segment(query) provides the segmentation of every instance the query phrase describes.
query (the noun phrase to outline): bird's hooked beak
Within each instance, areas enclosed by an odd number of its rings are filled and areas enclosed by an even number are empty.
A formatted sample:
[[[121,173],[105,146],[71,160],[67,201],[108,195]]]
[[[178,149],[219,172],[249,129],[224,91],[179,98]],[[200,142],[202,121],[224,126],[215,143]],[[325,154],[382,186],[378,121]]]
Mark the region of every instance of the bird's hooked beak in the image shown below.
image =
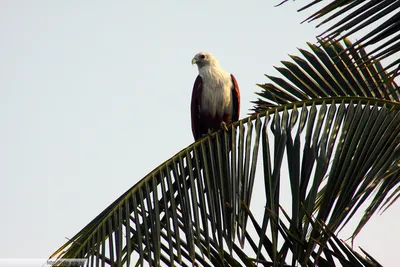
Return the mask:
[[[197,63],[197,62],[196,58],[193,58],[191,62],[192,64],[193,65]]]

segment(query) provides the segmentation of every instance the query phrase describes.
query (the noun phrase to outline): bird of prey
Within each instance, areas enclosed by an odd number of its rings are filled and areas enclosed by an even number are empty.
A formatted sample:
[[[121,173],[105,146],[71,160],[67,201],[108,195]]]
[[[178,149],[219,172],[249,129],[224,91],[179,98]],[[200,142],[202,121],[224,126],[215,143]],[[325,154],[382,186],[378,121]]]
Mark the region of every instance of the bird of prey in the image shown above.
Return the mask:
[[[226,124],[234,122],[239,119],[240,103],[240,94],[237,82],[233,75],[223,70],[214,56],[207,52],[200,52],[193,57],[192,64],[197,64],[199,73],[195,81],[192,94],[191,105],[191,120],[193,136],[196,141],[205,135],[211,130],[217,130],[222,127],[226,130]]]

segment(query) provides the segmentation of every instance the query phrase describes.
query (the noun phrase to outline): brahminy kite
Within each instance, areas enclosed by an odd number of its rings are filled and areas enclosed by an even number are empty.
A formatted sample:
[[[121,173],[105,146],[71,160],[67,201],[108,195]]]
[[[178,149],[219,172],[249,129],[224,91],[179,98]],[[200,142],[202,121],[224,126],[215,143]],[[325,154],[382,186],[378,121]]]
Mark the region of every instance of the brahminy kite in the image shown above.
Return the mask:
[[[193,136],[196,141],[205,135],[211,130],[217,130],[222,127],[226,129],[226,124],[234,122],[239,119],[240,103],[240,94],[237,82],[233,75],[223,70],[214,56],[206,52],[200,52],[193,57],[192,64],[197,64],[199,73],[195,81],[192,94],[191,105],[191,120]]]

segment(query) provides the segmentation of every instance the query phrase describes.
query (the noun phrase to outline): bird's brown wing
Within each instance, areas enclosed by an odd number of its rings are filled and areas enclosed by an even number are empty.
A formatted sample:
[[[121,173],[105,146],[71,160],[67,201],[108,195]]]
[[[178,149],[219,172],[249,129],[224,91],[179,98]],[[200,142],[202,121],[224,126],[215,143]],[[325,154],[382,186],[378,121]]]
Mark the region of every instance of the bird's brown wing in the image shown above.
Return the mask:
[[[200,138],[201,136],[200,125],[199,121],[200,115],[200,111],[202,86],[203,86],[202,78],[198,75],[196,79],[193,87],[191,103],[191,120],[192,132],[195,139],[196,140]]]
[[[232,117],[232,122],[234,122],[238,120],[239,119],[240,111],[240,92],[238,84],[234,76],[231,73],[232,84],[233,82],[232,93],[233,106]]]

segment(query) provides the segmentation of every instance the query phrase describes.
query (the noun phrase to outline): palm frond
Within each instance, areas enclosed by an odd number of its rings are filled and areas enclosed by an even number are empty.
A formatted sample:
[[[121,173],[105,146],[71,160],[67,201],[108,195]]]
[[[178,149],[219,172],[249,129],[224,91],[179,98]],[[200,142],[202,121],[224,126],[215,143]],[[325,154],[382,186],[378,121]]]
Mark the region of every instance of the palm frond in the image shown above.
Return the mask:
[[[241,207],[243,202],[250,206],[258,152],[257,150],[261,126],[260,118],[250,121],[241,121],[237,128],[232,129],[232,139],[226,132],[221,135],[212,135],[183,150],[150,173],[113,203],[83,229],[52,255],[52,257],[73,258],[87,258],[96,264],[130,263],[131,252],[137,252],[141,263],[146,261],[151,265],[158,265],[162,262],[168,265],[177,262],[183,265],[195,262],[212,265],[221,264],[226,253],[231,254],[236,236],[244,244],[247,216]],[[237,144],[235,140],[236,130],[240,133]],[[228,155],[231,146],[232,154]],[[208,260],[203,259],[204,253]],[[233,258],[228,260],[235,262]]]
[[[360,61],[353,68],[354,60],[340,53],[341,63],[334,64],[332,59],[344,48],[334,42],[328,47],[320,48],[310,45],[314,54],[301,49],[304,58],[293,57],[296,64],[285,62],[286,68],[278,69],[287,80],[270,76],[275,84],[263,85],[264,91],[258,94],[266,98],[258,102],[257,113],[232,125],[229,131],[214,132],[184,149],[152,171],[115,201],[51,256],[61,265],[64,258],[85,258],[87,266],[118,266],[143,265],[190,266],[195,264],[203,266],[254,266],[258,263],[268,266],[280,265],[287,266],[376,266],[371,255],[360,256],[338,239],[336,233],[366,204],[366,211],[353,235],[357,234],[377,210],[388,207],[398,198],[400,178],[400,107],[398,87],[394,82],[379,86],[370,74],[375,71],[383,77],[387,75],[376,62]],[[285,181],[289,182],[292,200],[288,213],[281,203]],[[253,199],[254,185],[260,186],[264,183],[264,198]],[[260,206],[265,208],[263,214],[254,215],[252,210]],[[251,251],[243,252],[246,245]]]
[[[304,58],[296,56],[290,56],[294,62],[282,61],[282,64],[286,67],[275,67],[283,75],[285,79],[268,75],[266,76],[274,83],[258,84],[264,90],[258,94],[261,98],[253,102],[257,105],[253,109],[258,112],[274,106],[301,101],[308,101],[312,99],[335,99],[339,101],[346,98],[357,97],[365,102],[369,99],[380,99],[395,102],[400,102],[400,89],[393,79],[391,80],[383,69],[379,61],[375,61],[367,57],[364,49],[355,50],[352,43],[345,38],[344,43],[345,47],[336,42],[324,43],[321,48],[316,45],[308,43],[312,53],[303,49],[299,49]]]
[[[358,233],[390,192],[399,187],[400,179],[398,175],[399,167],[399,159],[400,115],[397,111],[391,112],[389,106],[361,102],[337,103],[333,100],[329,103],[325,100],[318,109],[313,100],[310,108],[303,106],[299,115],[298,107],[288,112],[284,104],[281,114],[274,107],[274,114],[271,113],[270,136],[262,139],[275,144],[274,158],[271,158],[270,153],[264,153],[264,166],[267,202],[262,231],[265,236],[269,217],[273,245],[278,229],[271,219],[271,211],[279,217],[279,190],[279,185],[282,179],[289,179],[292,192],[292,205],[291,226],[299,240],[307,240],[310,231],[308,222],[303,223],[305,214],[315,214],[317,221],[324,222],[331,231],[335,232],[346,224],[369,196],[374,195],[374,199],[367,210],[353,236]],[[289,177],[280,175],[282,158],[286,153],[289,170]],[[309,239],[321,241],[321,229],[313,227]],[[309,242],[304,259],[308,259],[314,250],[315,242]],[[302,255],[304,247],[299,247],[296,255]],[[303,156],[298,155],[303,145]],[[263,129],[265,133],[268,122]],[[323,193],[318,197],[318,191]],[[305,212],[301,209],[304,204]],[[267,142],[262,143],[268,147]],[[305,143],[300,143],[303,138]]]
[[[318,110],[315,101],[308,107],[305,102],[300,107],[295,104],[275,108],[241,121],[231,128],[232,140],[226,132],[215,133],[186,148],[157,168],[119,198],[55,253],[51,257],[72,258],[88,258],[91,264],[127,264],[131,262],[131,252],[137,252],[139,264],[145,261],[152,265],[180,263],[183,267],[195,262],[204,266],[229,264],[250,266],[263,258],[270,262],[285,261],[290,251],[298,260],[314,258],[313,262],[322,257],[315,250],[330,240],[330,235],[321,238],[322,226],[311,225],[307,215],[316,212],[316,221],[324,221],[332,232],[359,207],[358,203],[376,190],[380,190],[370,207],[374,208],[399,182],[398,176],[390,176],[393,180],[389,183],[388,173],[398,173],[399,169],[394,169],[400,138],[400,112],[392,109],[393,105],[388,101],[387,105],[379,106],[379,102],[368,104],[332,101],[323,103]],[[264,220],[256,223],[260,235],[258,241],[249,238],[247,222],[255,177],[257,159],[259,139],[262,139],[265,189],[266,198]],[[289,179],[293,196],[292,213],[288,226],[282,223],[279,207],[280,185],[282,179]],[[243,247],[246,241],[253,243],[254,261],[239,256],[237,242]],[[290,174],[281,172],[282,162],[286,155]],[[316,206],[317,193],[321,188],[325,188],[320,204]],[[379,141],[375,134],[368,137],[366,133],[379,133],[383,141]],[[282,246],[278,245],[282,237],[285,241]],[[293,238],[301,243],[293,245]],[[232,146],[232,153],[229,146],[228,140]],[[268,225],[271,232],[267,235]],[[352,130],[360,134],[351,134]],[[343,153],[347,149],[351,152]]]
[[[335,39],[338,41],[353,35],[358,32],[362,37],[357,36],[357,42],[355,42],[353,48],[357,47],[364,48],[368,46],[374,45],[375,49],[369,52],[368,56],[375,60],[380,60],[390,57],[392,63],[388,68],[389,75],[396,76],[400,74],[397,66],[400,64],[398,53],[400,52],[400,43],[399,39],[400,27],[400,2],[391,0],[367,0],[335,0],[325,5],[303,21],[311,22],[315,20],[323,20],[316,26],[329,25],[331,26],[319,35],[319,39],[331,41]],[[313,7],[323,1],[313,1],[299,10],[302,11]],[[288,1],[284,0],[281,4]]]

